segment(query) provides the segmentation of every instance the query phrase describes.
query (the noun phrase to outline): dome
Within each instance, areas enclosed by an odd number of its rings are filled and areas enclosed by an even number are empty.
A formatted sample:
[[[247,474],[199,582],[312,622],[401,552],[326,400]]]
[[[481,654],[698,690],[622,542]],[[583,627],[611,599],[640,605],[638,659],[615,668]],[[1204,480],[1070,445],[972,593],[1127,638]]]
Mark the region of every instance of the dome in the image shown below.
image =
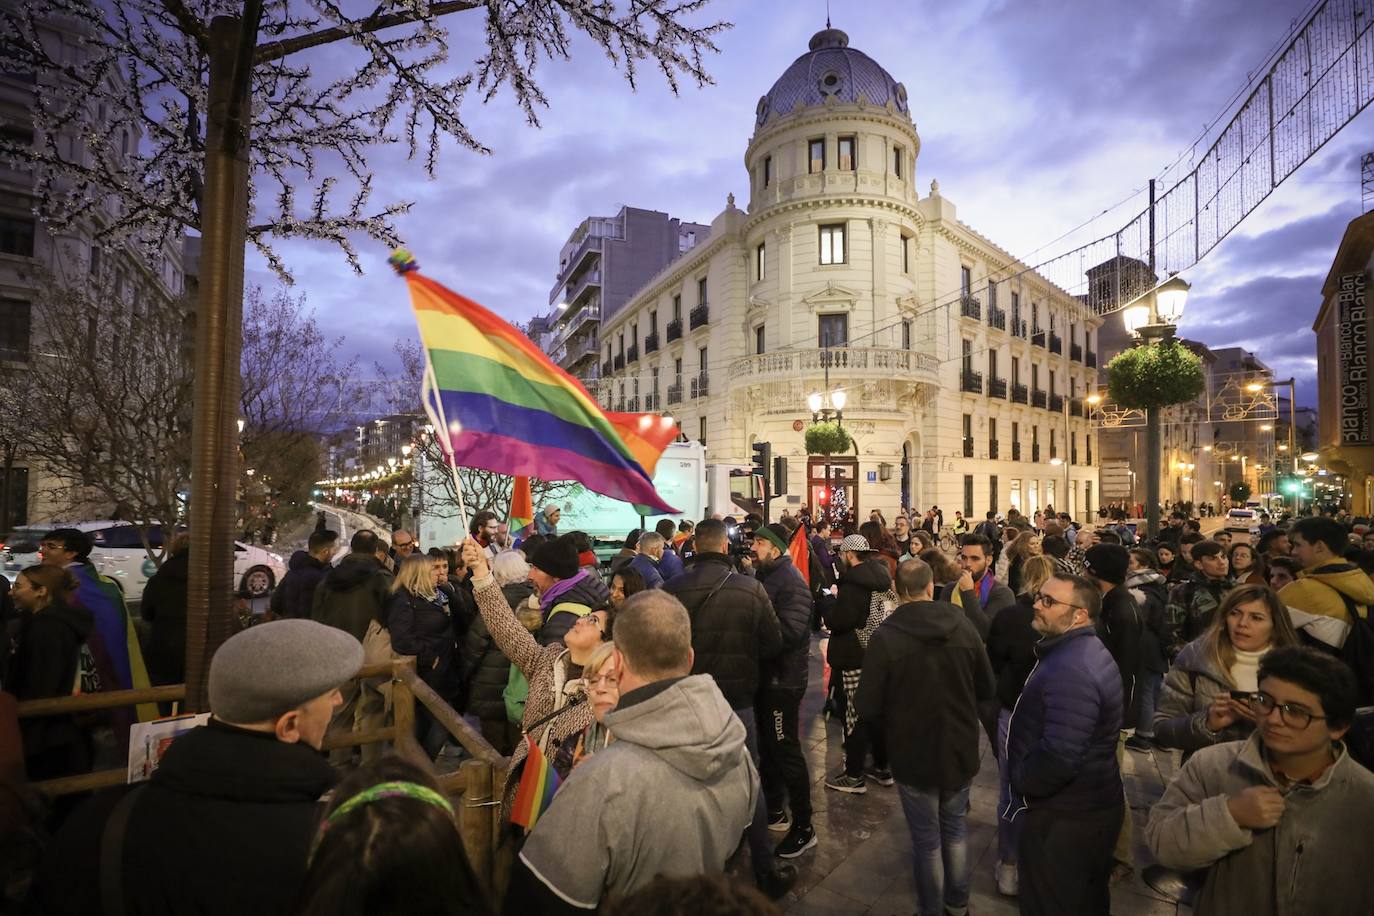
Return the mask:
[[[894,109],[909,116],[906,88],[863,52],[850,48],[847,34],[839,29],[828,28],[815,34],[810,41],[808,52],[793,62],[758,104],[756,127],[762,127],[772,116],[789,114],[799,102],[804,106],[821,106],[829,96],[839,103],[855,103],[862,96],[867,103],[883,107],[891,101]]]

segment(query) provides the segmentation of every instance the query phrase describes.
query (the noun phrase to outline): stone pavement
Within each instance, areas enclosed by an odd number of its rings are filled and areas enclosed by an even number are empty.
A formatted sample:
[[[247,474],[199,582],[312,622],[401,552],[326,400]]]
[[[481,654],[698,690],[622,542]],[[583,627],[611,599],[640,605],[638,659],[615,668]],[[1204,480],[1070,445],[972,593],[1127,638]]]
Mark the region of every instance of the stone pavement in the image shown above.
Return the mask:
[[[781,903],[787,913],[809,916],[891,916],[914,913],[916,905],[910,839],[895,788],[884,788],[870,781],[866,795],[847,795],[823,788],[823,778],[843,766],[840,721],[824,719],[820,645],[813,640],[811,682],[802,710],[802,737],[813,782],[814,825],[820,845],[793,861],[800,873],[797,887]],[[1127,753],[1123,766],[1125,785],[1133,820],[1137,872],[1113,888],[1114,916],[1171,916],[1192,912],[1159,897],[1139,880],[1139,866],[1149,859],[1143,843],[1143,826],[1150,805],[1162,794],[1165,784],[1177,765],[1177,752]],[[973,782],[968,830],[974,868],[970,912],[977,915],[1018,913],[1015,899],[999,895],[995,885],[997,765],[988,743],[983,739],[981,768]]]

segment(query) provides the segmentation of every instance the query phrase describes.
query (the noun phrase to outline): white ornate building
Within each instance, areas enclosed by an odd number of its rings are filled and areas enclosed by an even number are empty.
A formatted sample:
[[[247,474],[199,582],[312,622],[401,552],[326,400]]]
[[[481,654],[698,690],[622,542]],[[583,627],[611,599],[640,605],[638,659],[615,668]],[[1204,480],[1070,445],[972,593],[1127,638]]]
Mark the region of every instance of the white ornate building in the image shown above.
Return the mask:
[[[956,509],[976,515],[1015,506],[1028,512],[1048,504],[1081,517],[1097,508],[1095,448],[1083,401],[1096,387],[1096,319],[1082,303],[958,220],[954,206],[932,180],[927,197],[916,191],[920,138],[910,115],[906,89],[834,28],[820,32],[759,103],[755,130],[745,154],[751,199],[742,211],[731,196],[706,239],[657,275],[603,325],[601,399],[607,407],[671,413],[688,436],[705,442],[710,462],[749,465],[752,443],[766,441],[788,461],[788,493],[773,502],[773,513],[820,501],[827,460],[805,454],[802,427],[811,421],[808,394],[844,389],[843,420],[858,453],[830,458],[831,478],[862,521],[870,510],[939,504],[950,522]]]

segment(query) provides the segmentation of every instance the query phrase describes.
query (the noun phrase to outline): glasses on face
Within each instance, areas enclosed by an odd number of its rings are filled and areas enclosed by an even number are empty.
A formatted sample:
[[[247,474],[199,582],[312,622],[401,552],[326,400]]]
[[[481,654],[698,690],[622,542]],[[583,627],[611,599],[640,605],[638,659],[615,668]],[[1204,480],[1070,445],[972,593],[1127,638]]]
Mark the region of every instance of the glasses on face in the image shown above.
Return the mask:
[[[1324,721],[1327,717],[1314,714],[1303,707],[1288,703],[1280,704],[1271,696],[1261,691],[1251,695],[1248,701],[1253,709],[1260,717],[1267,718],[1274,709],[1278,709],[1283,724],[1298,730],[1306,729],[1314,719]]]
[[[1073,609],[1084,609],[1080,606],[1059,600],[1048,594],[1041,592],[1035,596],[1035,602],[1040,605],[1049,609],[1061,604]]]
[[[618,675],[614,672],[606,672],[593,677],[588,681],[588,686],[592,688],[618,688]]]

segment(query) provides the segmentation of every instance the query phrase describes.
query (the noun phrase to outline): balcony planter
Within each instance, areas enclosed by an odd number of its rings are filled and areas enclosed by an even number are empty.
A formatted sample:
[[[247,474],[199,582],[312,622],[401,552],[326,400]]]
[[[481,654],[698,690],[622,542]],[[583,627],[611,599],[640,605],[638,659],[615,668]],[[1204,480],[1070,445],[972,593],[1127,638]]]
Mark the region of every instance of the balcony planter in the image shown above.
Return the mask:
[[[835,455],[849,450],[852,441],[847,431],[835,421],[814,423],[805,429],[804,440],[808,454],[821,455]]]

